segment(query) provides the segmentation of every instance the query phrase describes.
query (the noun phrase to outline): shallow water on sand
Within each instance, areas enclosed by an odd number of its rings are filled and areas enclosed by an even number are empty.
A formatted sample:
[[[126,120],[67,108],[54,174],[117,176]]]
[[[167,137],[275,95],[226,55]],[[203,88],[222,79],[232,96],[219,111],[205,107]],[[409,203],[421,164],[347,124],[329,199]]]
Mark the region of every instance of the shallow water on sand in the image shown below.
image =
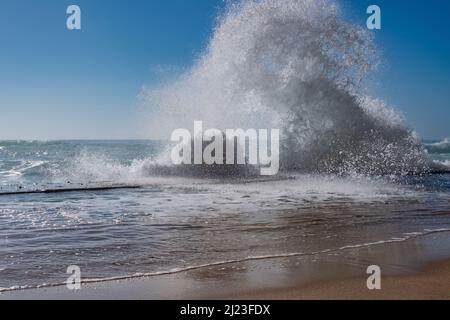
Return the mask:
[[[166,272],[173,272],[198,266],[278,256],[305,255],[332,250],[338,253],[345,248],[374,245],[379,243],[404,241],[422,234],[435,233],[450,229],[450,175],[441,175],[401,178],[377,178],[321,176],[292,174],[290,179],[268,181],[200,179],[177,177],[154,177],[145,174],[147,157],[161,150],[161,143],[131,142],[39,142],[0,143],[0,182],[4,191],[20,187],[27,188],[57,183],[63,185],[83,182],[85,186],[107,181],[117,183],[140,183],[143,188],[128,190],[114,190],[52,194],[25,194],[0,196],[0,287],[7,288],[63,283],[67,278],[66,270],[69,265],[79,265],[83,278],[100,279]]]

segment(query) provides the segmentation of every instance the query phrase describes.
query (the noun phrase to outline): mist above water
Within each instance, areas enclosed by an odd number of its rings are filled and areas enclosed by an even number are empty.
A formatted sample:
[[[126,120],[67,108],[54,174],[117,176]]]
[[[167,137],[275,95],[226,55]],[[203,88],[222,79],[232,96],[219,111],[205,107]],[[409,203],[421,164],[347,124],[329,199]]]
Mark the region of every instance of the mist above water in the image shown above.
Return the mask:
[[[195,120],[202,120],[206,126],[222,129],[233,128],[279,128],[282,134],[281,165],[284,170],[293,170],[305,172],[372,175],[421,173],[430,170],[430,162],[416,133],[405,127],[401,115],[387,106],[382,100],[368,96],[363,86],[375,72],[379,59],[370,31],[345,21],[337,2],[329,0],[245,0],[229,2],[226,10],[218,19],[214,32],[205,50],[192,67],[176,80],[156,88],[147,89],[143,92],[151,119],[149,124],[152,134],[169,137],[172,130],[179,128],[191,128]]]

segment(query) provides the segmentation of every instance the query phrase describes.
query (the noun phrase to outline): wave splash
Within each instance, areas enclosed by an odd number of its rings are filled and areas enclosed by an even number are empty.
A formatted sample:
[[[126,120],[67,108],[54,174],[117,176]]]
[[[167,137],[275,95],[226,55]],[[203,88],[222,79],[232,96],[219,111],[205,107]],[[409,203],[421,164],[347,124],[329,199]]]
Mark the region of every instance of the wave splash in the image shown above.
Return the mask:
[[[375,175],[397,174],[416,174],[429,171],[431,163],[417,134],[403,125],[402,117],[379,100],[366,96],[363,87],[375,70],[379,59],[370,32],[345,21],[336,2],[327,0],[245,0],[230,2],[224,14],[219,17],[214,33],[206,49],[193,66],[175,81],[156,88],[144,90],[143,95],[149,107],[151,134],[167,136],[176,128],[190,128],[194,120],[201,120],[210,127],[222,129],[231,128],[279,128],[282,132],[281,165],[284,170],[324,173]]]
[[[431,153],[438,153],[442,154],[446,153],[450,153],[450,138],[445,138],[444,140],[436,142],[431,143],[427,143],[426,146],[427,151]]]

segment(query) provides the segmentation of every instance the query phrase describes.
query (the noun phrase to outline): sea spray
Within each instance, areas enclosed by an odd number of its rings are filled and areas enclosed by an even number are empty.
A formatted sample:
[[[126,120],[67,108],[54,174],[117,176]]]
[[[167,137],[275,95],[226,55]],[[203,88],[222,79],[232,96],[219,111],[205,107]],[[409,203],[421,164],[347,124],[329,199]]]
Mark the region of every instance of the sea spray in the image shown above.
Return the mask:
[[[420,140],[415,133],[404,126],[398,113],[388,108],[381,100],[368,97],[362,87],[376,69],[379,59],[371,34],[368,30],[344,21],[337,2],[325,0],[249,0],[229,2],[227,10],[219,18],[213,35],[206,49],[192,67],[175,81],[157,88],[146,89],[143,93],[150,112],[152,134],[170,137],[170,132],[177,128],[186,127],[198,118],[208,126],[223,129],[230,127],[272,127],[281,129],[282,136],[280,156],[281,165],[284,170],[294,170],[306,172],[373,175],[422,173],[427,171],[429,163]]]

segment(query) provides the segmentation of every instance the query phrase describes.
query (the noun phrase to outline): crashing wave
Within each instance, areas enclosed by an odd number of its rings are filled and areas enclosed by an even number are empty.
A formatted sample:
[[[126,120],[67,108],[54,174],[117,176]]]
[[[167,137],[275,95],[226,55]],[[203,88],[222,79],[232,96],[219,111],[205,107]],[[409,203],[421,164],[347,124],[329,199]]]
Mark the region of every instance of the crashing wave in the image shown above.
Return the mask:
[[[429,153],[450,153],[450,138],[447,138],[443,140],[438,142],[429,143],[425,144],[426,148]]]
[[[432,165],[417,134],[403,125],[402,117],[379,100],[368,97],[364,92],[363,85],[375,71],[378,63],[377,51],[370,33],[366,30],[345,21],[335,1],[321,0],[248,0],[230,3],[226,11],[219,19],[213,35],[205,51],[191,69],[173,82],[154,89],[145,89],[144,94],[147,103],[150,107],[152,133],[169,136],[171,131],[177,128],[190,127],[195,120],[202,120],[213,128],[280,128],[282,133],[281,165],[284,170],[294,170],[306,172],[379,175],[392,174],[417,174],[433,170]]]

